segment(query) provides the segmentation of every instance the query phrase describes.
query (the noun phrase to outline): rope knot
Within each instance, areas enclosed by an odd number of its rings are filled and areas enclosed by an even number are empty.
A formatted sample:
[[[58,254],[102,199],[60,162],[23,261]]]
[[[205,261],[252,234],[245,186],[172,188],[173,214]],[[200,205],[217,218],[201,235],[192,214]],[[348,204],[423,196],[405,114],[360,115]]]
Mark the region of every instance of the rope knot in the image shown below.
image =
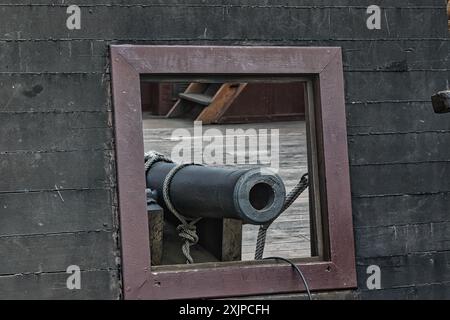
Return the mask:
[[[181,239],[185,241],[182,246],[182,251],[187,260],[186,263],[194,263],[193,259],[190,254],[190,247],[198,243],[199,238],[196,232],[196,228],[195,224],[202,218],[198,218],[188,222],[187,218],[177,211],[170,199],[170,185],[174,176],[177,172],[185,167],[199,164],[180,164],[174,166],[169,172],[165,178],[163,184],[163,198],[168,210],[175,216],[176,216],[181,223],[177,228],[178,234]],[[146,175],[150,168],[156,163],[161,161],[169,163],[174,163],[171,159],[156,151],[151,151],[146,153],[144,158],[145,162],[145,171]]]
[[[195,262],[190,254],[190,247],[198,243],[199,239],[199,238],[196,232],[196,227],[193,223],[197,222],[196,221],[192,221],[194,222],[181,224],[177,227],[178,234],[180,238],[184,239],[184,242],[182,246],[182,251],[187,260],[186,261],[187,264],[191,264]]]
[[[190,246],[197,244],[199,240],[199,238],[196,232],[196,226],[191,224],[180,224],[177,228],[178,233],[179,231],[179,237],[189,242]]]

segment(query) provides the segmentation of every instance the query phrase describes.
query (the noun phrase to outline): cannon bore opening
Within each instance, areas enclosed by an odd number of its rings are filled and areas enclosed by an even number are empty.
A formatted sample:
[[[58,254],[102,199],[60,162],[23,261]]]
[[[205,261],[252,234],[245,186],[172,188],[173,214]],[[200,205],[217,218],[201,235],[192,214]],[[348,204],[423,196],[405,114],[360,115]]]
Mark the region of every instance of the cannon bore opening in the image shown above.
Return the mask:
[[[249,199],[250,203],[255,210],[261,211],[268,208],[273,204],[275,196],[274,190],[273,190],[272,186],[266,183],[256,183],[251,189],[249,193]]]

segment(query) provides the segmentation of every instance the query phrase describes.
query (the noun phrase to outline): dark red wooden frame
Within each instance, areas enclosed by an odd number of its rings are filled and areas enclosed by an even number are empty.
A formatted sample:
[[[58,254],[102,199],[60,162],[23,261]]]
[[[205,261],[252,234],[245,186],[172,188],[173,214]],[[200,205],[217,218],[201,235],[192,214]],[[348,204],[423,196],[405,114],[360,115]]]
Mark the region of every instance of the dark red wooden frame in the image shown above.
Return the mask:
[[[291,76],[309,76],[314,80],[315,106],[318,112],[321,141],[321,158],[324,176],[325,208],[327,213],[323,223],[328,238],[328,261],[298,262],[312,290],[330,290],[356,287],[356,278],[347,141],[343,73],[341,49],[333,47],[242,47],[220,46],[155,46],[113,45],[111,49],[112,69],[112,88],[114,107],[120,224],[122,251],[122,270],[125,299],[161,299],[232,296],[300,292],[305,290],[288,265],[272,263],[228,264],[209,268],[153,270],[150,263],[149,233],[145,197],[145,185],[143,161],[144,153],[141,106],[140,74],[167,75],[222,75]]]

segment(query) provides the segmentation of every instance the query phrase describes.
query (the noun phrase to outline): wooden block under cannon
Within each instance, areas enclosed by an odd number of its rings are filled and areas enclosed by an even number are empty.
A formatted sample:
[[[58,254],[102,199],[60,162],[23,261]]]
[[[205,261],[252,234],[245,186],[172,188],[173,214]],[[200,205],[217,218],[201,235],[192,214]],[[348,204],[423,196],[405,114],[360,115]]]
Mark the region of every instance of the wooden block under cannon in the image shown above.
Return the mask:
[[[162,261],[163,251],[163,243],[164,215],[164,211],[157,203],[152,203],[148,205],[149,232],[150,236],[149,238],[151,254],[151,265],[160,265]]]
[[[233,219],[210,219],[204,218],[197,223],[197,233],[199,236],[199,243],[191,247],[191,254],[194,259],[195,263],[215,262],[226,261],[241,261],[242,235],[242,221]],[[157,205],[152,205],[152,210],[149,211],[149,227],[150,235],[151,263],[153,266],[164,265],[185,264],[186,260],[181,250],[182,242],[176,229],[178,222],[167,214],[164,220],[163,210]]]
[[[242,245],[242,221],[234,219],[212,219],[204,218],[197,223],[197,228],[199,236],[199,244],[209,252],[215,256],[220,261],[241,261]]]

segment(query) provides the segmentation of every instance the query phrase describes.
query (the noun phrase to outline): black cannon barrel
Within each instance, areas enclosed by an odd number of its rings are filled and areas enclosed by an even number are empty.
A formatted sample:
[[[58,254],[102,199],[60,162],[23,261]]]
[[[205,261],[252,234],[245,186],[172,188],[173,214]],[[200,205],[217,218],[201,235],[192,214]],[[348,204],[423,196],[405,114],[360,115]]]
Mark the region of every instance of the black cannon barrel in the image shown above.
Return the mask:
[[[230,218],[240,219],[247,223],[256,224],[263,224],[273,220],[279,215],[283,206],[286,193],[284,183],[278,175],[266,169],[232,169],[192,165],[181,168],[174,176],[170,184],[169,194],[171,202],[177,211],[183,215],[189,217]],[[157,191],[157,202],[166,209],[163,197],[163,186],[166,176],[177,164],[164,162],[157,162],[147,171],[147,187]]]

